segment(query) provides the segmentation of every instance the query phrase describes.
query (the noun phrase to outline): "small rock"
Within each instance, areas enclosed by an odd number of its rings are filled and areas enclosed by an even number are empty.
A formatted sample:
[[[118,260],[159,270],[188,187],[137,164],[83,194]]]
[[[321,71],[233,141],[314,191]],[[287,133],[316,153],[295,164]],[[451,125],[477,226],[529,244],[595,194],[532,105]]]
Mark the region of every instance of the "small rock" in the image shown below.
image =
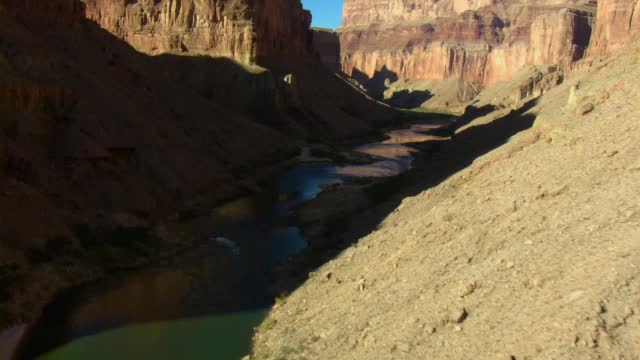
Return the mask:
[[[463,330],[462,329],[461,326],[457,325],[455,327],[454,325],[454,330],[455,332],[459,332]]]
[[[448,315],[446,320],[453,323],[460,323],[464,321],[467,318],[468,314],[467,310],[464,308],[459,308],[454,311]]]
[[[396,345],[397,350],[404,352],[409,352],[410,350],[410,345],[407,343],[401,342]]]
[[[324,275],[324,278],[327,280],[331,280],[331,279],[333,275],[331,271],[327,271]]]
[[[609,346],[613,343],[612,342],[610,335],[605,331],[602,331],[600,332],[599,343],[604,345]]]
[[[462,298],[467,296],[471,294],[475,291],[476,285],[475,281],[471,283],[469,283],[462,286],[458,289],[458,296]]]
[[[575,111],[577,115],[584,115],[594,110],[594,108],[595,108],[593,104],[589,102],[587,102],[577,106]]]
[[[625,309],[624,318],[626,319],[632,316],[634,313],[633,309],[631,307],[627,306]]]
[[[571,347],[575,347],[578,343],[579,341],[579,337],[576,335],[575,335],[571,337],[571,342],[570,340]]]
[[[622,319],[615,317],[617,318],[615,318],[609,322],[608,322],[607,330],[615,329],[621,326],[625,323],[624,319]]]
[[[540,192],[534,196],[534,200],[538,200],[543,199],[546,197],[547,197],[548,193],[546,190]]]
[[[430,335],[434,333],[435,333],[436,329],[435,327],[431,326],[427,326],[426,329],[426,333]]]
[[[583,339],[580,343],[582,346],[587,347],[588,345],[588,344],[587,340],[585,340]]]
[[[532,245],[533,243],[533,241],[531,240],[527,240],[523,243],[526,245]]]
[[[513,268],[515,266],[514,262],[510,261],[508,262],[507,262],[505,266],[506,266],[507,269]]]

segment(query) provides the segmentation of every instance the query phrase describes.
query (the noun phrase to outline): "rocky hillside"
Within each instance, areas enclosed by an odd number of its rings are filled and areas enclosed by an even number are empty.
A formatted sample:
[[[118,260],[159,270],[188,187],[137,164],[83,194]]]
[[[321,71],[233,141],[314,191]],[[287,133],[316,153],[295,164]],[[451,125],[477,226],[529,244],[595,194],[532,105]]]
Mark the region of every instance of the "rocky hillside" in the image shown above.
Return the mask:
[[[297,0],[269,1],[240,1],[0,0],[0,235],[0,327],[21,318],[28,321],[51,294],[62,287],[97,276],[107,266],[129,265],[151,257],[156,249],[167,247],[158,240],[181,240],[162,231],[164,222],[208,212],[212,205],[246,191],[255,191],[277,164],[298,154],[298,146],[305,141],[332,143],[354,142],[395,118],[396,112],[378,105],[320,66],[310,48],[309,16]],[[140,234],[141,229],[152,241],[134,250],[130,244],[112,243],[126,234]]]
[[[630,31],[636,27],[633,2],[615,1],[606,14],[598,14],[594,28],[613,36],[596,35],[590,51],[604,53],[617,47],[619,51],[600,57],[591,57],[574,63],[571,71],[560,75],[556,67],[526,67],[507,81],[485,89],[452,128],[456,134],[418,164],[418,168],[400,182],[390,183],[389,188],[405,190],[375,208],[360,212],[339,237],[356,243],[312,273],[303,285],[276,305],[255,338],[255,359],[634,359],[640,352],[640,168],[639,123],[640,39]],[[605,0],[597,9],[607,8]]]

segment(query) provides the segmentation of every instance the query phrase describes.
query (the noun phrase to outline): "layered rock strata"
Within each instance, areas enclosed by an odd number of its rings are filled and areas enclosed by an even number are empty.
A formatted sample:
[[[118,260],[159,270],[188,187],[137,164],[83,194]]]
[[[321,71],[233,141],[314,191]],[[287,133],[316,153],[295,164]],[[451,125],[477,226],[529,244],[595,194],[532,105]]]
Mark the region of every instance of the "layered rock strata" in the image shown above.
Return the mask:
[[[640,29],[640,2],[628,0],[598,0],[596,21],[589,48],[589,55],[602,55],[617,50],[625,44],[633,34],[637,33]]]
[[[490,1],[422,1],[404,2],[388,0],[384,1],[346,0],[344,7],[344,18],[340,33],[342,71],[350,75],[370,79],[385,73],[404,79],[445,80],[451,78],[468,81],[481,85],[489,85],[508,79],[525,64],[567,64],[582,57],[588,47],[594,9],[593,4],[582,2],[566,2],[562,3],[546,1],[527,2],[514,0],[497,3]]]
[[[126,1],[108,0],[84,0],[87,16],[95,21],[103,28],[123,39],[140,51],[152,54],[168,52],[190,52],[229,57],[247,63],[259,63],[263,65],[273,65],[280,62],[289,62],[309,55],[311,14],[303,9],[299,0],[213,0],[209,1],[187,0],[163,0],[159,1],[143,0]]]

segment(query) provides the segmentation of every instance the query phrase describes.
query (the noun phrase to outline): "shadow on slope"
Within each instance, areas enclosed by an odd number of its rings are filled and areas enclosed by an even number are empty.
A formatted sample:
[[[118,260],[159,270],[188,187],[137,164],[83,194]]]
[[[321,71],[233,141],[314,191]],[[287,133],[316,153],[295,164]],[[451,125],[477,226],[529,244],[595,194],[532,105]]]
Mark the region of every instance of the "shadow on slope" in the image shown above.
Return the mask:
[[[411,91],[407,89],[394,92],[388,99],[384,93],[389,89],[391,84],[399,80],[399,76],[395,72],[391,71],[384,65],[381,70],[376,70],[372,77],[367,76],[363,71],[353,68],[351,77],[355,80],[366,90],[368,95],[375,99],[393,107],[403,109],[412,109],[419,108],[425,102],[432,98],[433,94],[427,90],[415,90]]]
[[[531,127],[536,115],[526,112],[536,105],[537,99],[527,102],[523,107],[489,123],[470,127],[444,142],[432,141],[413,145],[422,150],[416,161],[417,165],[412,170],[399,176],[374,184],[364,190],[370,201],[369,207],[359,211],[349,222],[349,215],[341,214],[323,224],[325,229],[324,236],[318,241],[310,244],[310,248],[291,264],[282,266],[280,276],[285,279],[275,291],[293,291],[307,280],[307,274],[335,257],[342,251],[373,231],[401,202],[403,198],[417,195],[423,191],[436,186],[454,174],[471,165],[474,160],[506,143],[512,136]],[[488,109],[470,109],[469,113],[486,114]],[[462,124],[469,124],[474,118],[463,118]]]
[[[393,95],[389,98],[384,100],[383,102],[389,105],[397,108],[408,109],[413,109],[418,108],[425,102],[434,96],[427,90],[415,90],[411,91],[407,89],[399,91],[393,92]]]
[[[390,83],[397,82],[399,78],[396,72],[391,71],[384,65],[380,70],[376,70],[373,76],[370,77],[360,70],[354,68],[352,71],[351,77],[364,87],[369,95],[376,100],[382,100],[384,96],[384,92],[388,89]]]
[[[84,6],[80,0],[31,1],[1,0],[0,25],[0,113],[4,119],[0,127],[0,163],[7,169],[2,178],[54,195],[28,199],[36,207],[52,213],[48,220],[36,225],[30,223],[33,210],[23,209],[19,192],[3,201],[9,214],[5,225],[15,229],[18,247],[42,246],[45,239],[61,235],[50,230],[64,227],[69,220],[54,216],[61,207],[72,207],[77,214],[91,222],[96,212],[132,212],[146,217],[163,216],[189,203],[219,202],[256,187],[239,185],[239,179],[248,178],[252,183],[265,176],[257,171],[297,154],[299,145],[306,141],[349,143],[377,134],[380,127],[393,124],[407,117],[404,113],[376,103],[318,64],[312,62],[290,67],[289,72],[275,72],[253,66],[240,65],[231,59],[169,54],[153,57],[139,53],[120,39],[84,18]]]
[[[298,154],[298,146],[306,140],[348,144],[378,133],[380,127],[411,118],[430,116],[403,112],[378,104],[317,64],[299,64],[277,72],[245,66],[228,59],[168,54],[154,57],[142,54],[84,17],[81,0],[34,1],[0,0],[0,21],[0,114],[4,120],[0,127],[0,162],[7,170],[0,179],[9,183],[15,191],[4,197],[0,209],[0,229],[13,235],[6,241],[15,255],[8,262],[19,264],[20,276],[31,280],[14,285],[18,289],[0,308],[15,300],[18,310],[2,322],[33,318],[55,289],[96,278],[85,267],[108,273],[120,268],[143,263],[149,259],[129,249],[135,242],[122,245],[122,238],[106,237],[101,245],[121,256],[111,256],[103,263],[91,263],[96,246],[82,246],[82,239],[74,232],[73,224],[119,229],[114,215],[132,215],[151,227],[184,211],[207,212],[217,203],[253,189],[275,170],[270,165]],[[27,359],[63,341],[50,334],[63,336],[68,304],[63,296],[41,320],[59,322],[59,329],[32,327],[24,347]],[[50,239],[59,239],[66,245],[53,255],[45,250]],[[43,283],[52,277],[57,279],[40,292]],[[37,346],[37,337],[47,339]]]

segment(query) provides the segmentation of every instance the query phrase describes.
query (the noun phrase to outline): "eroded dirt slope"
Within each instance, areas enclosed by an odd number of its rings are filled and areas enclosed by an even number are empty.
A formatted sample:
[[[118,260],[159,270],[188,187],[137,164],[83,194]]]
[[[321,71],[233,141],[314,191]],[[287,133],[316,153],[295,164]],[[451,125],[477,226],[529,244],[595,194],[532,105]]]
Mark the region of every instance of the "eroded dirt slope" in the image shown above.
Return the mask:
[[[640,48],[637,42],[618,55],[585,62],[559,86],[536,99],[522,99],[510,105],[520,110],[505,108],[500,99],[514,99],[514,93],[490,93],[473,106],[494,110],[461,127],[450,145],[444,145],[438,158],[455,162],[463,145],[479,154],[470,165],[441,181],[428,173],[416,184],[440,183],[406,199],[380,223],[377,229],[309,276],[309,280],[274,309],[255,337],[255,359],[557,359],[636,358],[640,352],[640,133],[639,115]],[[511,128],[523,129],[503,145],[485,153],[484,136]],[[438,173],[442,161],[434,160],[433,173]]]

